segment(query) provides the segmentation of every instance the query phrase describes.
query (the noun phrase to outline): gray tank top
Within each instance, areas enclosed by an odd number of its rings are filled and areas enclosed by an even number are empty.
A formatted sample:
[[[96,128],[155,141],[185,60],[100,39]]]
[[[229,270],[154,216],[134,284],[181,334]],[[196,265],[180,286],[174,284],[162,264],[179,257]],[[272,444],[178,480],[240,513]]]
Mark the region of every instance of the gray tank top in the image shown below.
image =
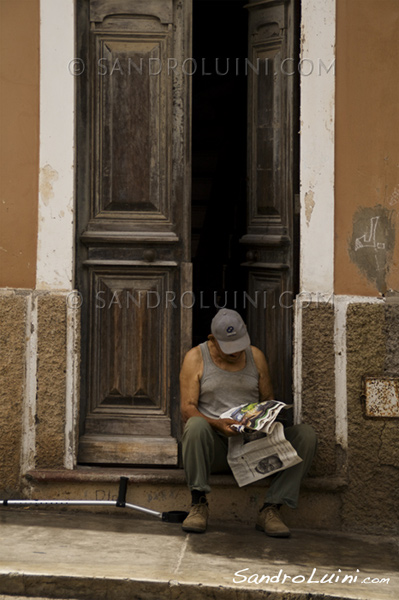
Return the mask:
[[[259,374],[253,358],[252,351],[250,347],[245,350],[246,356],[246,363],[244,368],[238,371],[233,372],[224,370],[217,366],[213,361],[210,354],[207,342],[200,344],[203,360],[203,373],[200,383],[200,393],[198,405],[199,411],[209,418],[217,418],[224,412],[229,409],[242,404],[259,401]]]

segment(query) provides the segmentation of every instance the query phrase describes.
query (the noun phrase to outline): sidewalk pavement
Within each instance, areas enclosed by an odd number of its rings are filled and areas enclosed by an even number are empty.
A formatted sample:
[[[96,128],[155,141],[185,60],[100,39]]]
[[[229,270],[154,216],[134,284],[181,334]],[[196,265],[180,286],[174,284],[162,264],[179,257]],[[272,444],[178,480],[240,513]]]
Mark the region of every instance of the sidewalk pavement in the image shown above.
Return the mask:
[[[398,541],[392,538],[375,537],[296,529],[288,540],[272,538],[247,526],[235,526],[211,521],[206,534],[187,534],[182,531],[180,524],[164,523],[157,519],[145,518],[135,512],[117,509],[111,514],[75,512],[69,508],[62,510],[28,508],[18,509],[2,507],[0,511],[0,598],[31,597],[88,600],[245,600],[249,599],[286,600],[333,599],[382,600],[399,598],[399,572]]]

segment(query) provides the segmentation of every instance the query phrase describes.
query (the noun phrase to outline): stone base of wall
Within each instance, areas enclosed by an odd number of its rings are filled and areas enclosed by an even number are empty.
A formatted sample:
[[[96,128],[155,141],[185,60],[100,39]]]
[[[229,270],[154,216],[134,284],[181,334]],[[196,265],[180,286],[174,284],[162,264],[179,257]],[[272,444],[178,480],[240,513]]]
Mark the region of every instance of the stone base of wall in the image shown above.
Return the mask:
[[[308,479],[314,484],[305,484],[298,511],[285,511],[288,525],[295,526],[353,531],[363,533],[395,535],[399,531],[397,507],[399,503],[399,461],[397,441],[398,419],[365,417],[362,400],[364,376],[399,376],[399,304],[343,300],[338,297],[332,303],[303,306],[300,320],[296,324],[296,353],[300,355],[301,394],[297,396],[303,421],[314,426],[319,436],[319,451]],[[0,440],[0,498],[14,498],[24,495],[40,498],[97,498],[96,494],[115,495],[115,483],[98,488],[98,482],[46,481],[27,484],[24,475],[34,470],[74,472],[77,454],[78,370],[80,350],[79,331],[79,309],[69,304],[69,293],[3,290],[0,294],[0,319],[2,324],[0,344],[1,360],[0,416],[2,425]],[[236,521],[251,522],[264,496],[264,486],[241,489],[229,484],[215,486],[210,498],[214,519],[223,518],[226,507]],[[184,507],[188,501],[184,482],[146,482],[134,485],[132,501],[149,507],[159,505],[160,511]]]
[[[1,424],[0,447],[0,494],[6,494],[12,492],[19,491],[20,485],[22,438],[24,427],[23,421],[26,365],[27,311],[27,296],[23,295],[16,296],[12,293],[0,295],[0,321],[1,325],[0,336],[0,420]]]
[[[2,434],[0,438],[0,492],[2,496],[17,495],[21,493],[22,475],[32,468],[58,468],[73,467],[76,451],[76,431],[78,399],[78,380],[77,365],[80,352],[79,335],[79,310],[69,304],[69,294],[19,290],[2,290],[0,294],[1,348],[1,387],[0,416],[2,424]]]
[[[397,441],[398,419],[388,417],[372,418],[366,416],[363,406],[364,376],[383,377],[389,375],[399,377],[399,304],[390,304],[383,302],[358,302],[336,297],[332,304],[315,303],[302,308],[302,347],[301,361],[302,365],[301,398],[303,420],[313,425],[319,434],[319,452],[311,471],[313,475],[345,478],[348,486],[340,493],[341,501],[340,517],[342,530],[375,534],[397,534],[399,530],[399,516],[397,510],[399,503],[399,461]],[[344,355],[344,370],[339,370]]]
[[[367,418],[363,408],[362,395],[364,390],[362,380],[364,376],[399,375],[397,360],[399,333],[399,306],[354,304],[348,307],[347,318],[347,387],[348,421],[348,488],[343,497],[343,521],[345,528],[357,531],[371,531],[381,533],[399,532],[399,515],[397,510],[399,503],[398,419],[386,418]]]

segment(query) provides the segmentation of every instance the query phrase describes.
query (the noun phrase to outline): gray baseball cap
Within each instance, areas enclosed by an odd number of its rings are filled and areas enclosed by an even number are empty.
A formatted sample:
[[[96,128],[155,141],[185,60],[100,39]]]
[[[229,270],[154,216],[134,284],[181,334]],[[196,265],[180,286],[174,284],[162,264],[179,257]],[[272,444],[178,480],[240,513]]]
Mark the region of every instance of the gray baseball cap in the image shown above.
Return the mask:
[[[211,324],[211,331],[219,344],[222,351],[226,354],[231,354],[242,351],[250,345],[250,340],[245,323],[237,311],[229,309],[221,309],[214,317]]]

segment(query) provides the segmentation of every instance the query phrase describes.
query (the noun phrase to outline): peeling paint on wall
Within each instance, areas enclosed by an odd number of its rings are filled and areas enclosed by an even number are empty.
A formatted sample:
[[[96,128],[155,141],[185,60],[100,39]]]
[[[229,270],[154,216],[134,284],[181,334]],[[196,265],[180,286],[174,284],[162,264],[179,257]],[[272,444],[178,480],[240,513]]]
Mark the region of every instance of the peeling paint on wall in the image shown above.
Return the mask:
[[[389,204],[392,206],[398,203],[399,203],[399,185],[397,185],[394,190],[389,200]]]
[[[57,171],[52,168],[48,163],[40,170],[39,188],[41,199],[45,206],[48,206],[49,202],[54,196],[53,183],[58,180],[59,175]]]
[[[305,210],[307,226],[309,226],[311,218],[312,213],[315,205],[314,198],[314,194],[313,190],[309,190],[305,195]]]
[[[390,268],[395,244],[395,230],[393,216],[393,212],[380,205],[373,207],[360,207],[355,214],[353,218],[353,226],[352,237],[349,243],[349,256],[352,261],[369,281],[374,284],[381,293],[385,292],[387,288],[386,283],[386,278]]]

